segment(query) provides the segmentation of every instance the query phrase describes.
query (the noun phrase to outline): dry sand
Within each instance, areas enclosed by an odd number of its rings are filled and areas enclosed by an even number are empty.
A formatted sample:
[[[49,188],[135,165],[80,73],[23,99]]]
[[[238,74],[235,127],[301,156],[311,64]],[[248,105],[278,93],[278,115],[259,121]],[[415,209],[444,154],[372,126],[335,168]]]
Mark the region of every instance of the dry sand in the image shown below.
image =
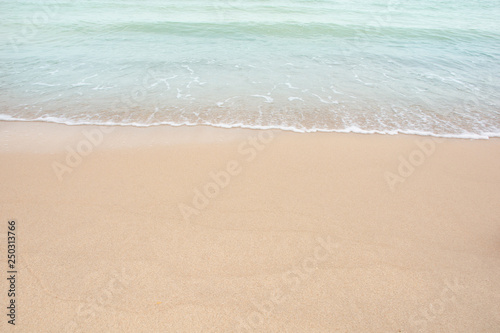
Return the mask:
[[[323,133],[310,134],[201,127],[110,128],[36,123],[1,122],[0,127],[1,184],[0,263],[0,292],[3,312],[0,331],[43,332],[500,332],[500,140],[442,139],[404,135],[390,136]],[[16,326],[7,324],[7,224],[10,218],[17,222]]]

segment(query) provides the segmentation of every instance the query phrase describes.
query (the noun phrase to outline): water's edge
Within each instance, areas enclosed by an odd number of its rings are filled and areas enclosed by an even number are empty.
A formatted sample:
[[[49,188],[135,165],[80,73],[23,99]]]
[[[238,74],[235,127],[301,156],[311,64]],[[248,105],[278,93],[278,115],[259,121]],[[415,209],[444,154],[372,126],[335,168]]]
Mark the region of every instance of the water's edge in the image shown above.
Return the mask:
[[[316,133],[320,132],[325,133],[346,133],[363,134],[396,135],[400,134],[407,135],[427,136],[441,138],[465,139],[480,140],[487,140],[491,138],[500,138],[500,133],[493,133],[477,134],[471,133],[457,134],[435,133],[423,131],[407,130],[393,130],[389,131],[369,130],[364,130],[360,128],[354,127],[343,129],[299,129],[292,127],[268,126],[237,124],[227,125],[227,124],[199,123],[181,123],[163,122],[150,124],[132,123],[99,122],[71,121],[59,119],[25,119],[15,118],[5,115],[0,115],[0,122],[36,122],[58,124],[73,126],[119,126],[144,128],[158,126],[170,126],[174,127],[187,126],[195,127],[196,126],[208,126],[216,128],[223,128],[228,129],[235,128],[259,130],[279,130],[300,133]]]

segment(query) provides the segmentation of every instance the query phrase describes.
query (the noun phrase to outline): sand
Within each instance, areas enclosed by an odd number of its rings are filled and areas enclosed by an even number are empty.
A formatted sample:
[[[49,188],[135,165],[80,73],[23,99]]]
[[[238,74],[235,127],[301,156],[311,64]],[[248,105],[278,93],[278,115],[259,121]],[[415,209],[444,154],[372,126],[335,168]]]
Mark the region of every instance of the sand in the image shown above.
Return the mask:
[[[194,127],[111,128],[37,123],[1,122],[0,127],[0,182],[1,186],[0,257],[2,317],[0,331],[47,332],[500,332],[500,140],[433,139],[429,137],[264,131]],[[16,327],[7,324],[7,221],[17,221]]]

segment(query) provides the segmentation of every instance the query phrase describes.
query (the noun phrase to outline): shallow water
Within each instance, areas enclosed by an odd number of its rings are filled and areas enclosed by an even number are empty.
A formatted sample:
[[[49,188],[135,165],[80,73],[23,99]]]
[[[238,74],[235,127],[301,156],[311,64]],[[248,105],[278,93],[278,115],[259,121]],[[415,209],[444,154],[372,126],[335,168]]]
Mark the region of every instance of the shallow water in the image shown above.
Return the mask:
[[[498,19],[500,0],[472,1],[396,1],[368,0],[346,1],[157,1],[95,1],[1,1],[0,6],[2,25],[0,31],[0,120],[41,120],[66,123],[125,124],[144,126],[159,124],[207,124],[226,127],[280,128],[297,131],[328,131],[376,133],[412,133],[443,136],[479,138],[500,136],[500,26]]]

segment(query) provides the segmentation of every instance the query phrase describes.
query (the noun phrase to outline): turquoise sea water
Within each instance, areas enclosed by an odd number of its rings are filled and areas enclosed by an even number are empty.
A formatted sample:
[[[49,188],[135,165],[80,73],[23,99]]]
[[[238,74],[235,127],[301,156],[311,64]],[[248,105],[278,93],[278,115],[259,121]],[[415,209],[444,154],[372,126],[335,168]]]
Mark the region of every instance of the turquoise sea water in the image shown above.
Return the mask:
[[[39,120],[64,123],[123,124],[142,126],[161,124],[207,124],[226,127],[279,128],[297,131],[319,131],[398,133],[414,133],[443,136],[481,138],[500,136],[500,0],[403,0],[345,0],[295,1],[237,0],[233,1],[85,0],[30,1],[0,0],[0,120]]]

